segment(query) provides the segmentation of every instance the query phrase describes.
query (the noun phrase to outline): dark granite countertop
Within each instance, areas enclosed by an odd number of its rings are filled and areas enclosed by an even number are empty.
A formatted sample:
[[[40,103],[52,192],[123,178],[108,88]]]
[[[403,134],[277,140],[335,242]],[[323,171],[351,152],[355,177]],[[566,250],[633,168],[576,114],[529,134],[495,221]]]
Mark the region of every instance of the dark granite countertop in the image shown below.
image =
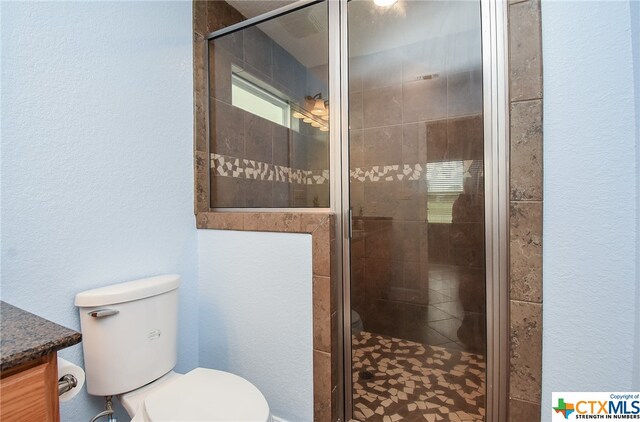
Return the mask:
[[[16,366],[41,357],[53,352],[81,342],[81,334],[4,302],[0,300],[0,371],[4,371]]]

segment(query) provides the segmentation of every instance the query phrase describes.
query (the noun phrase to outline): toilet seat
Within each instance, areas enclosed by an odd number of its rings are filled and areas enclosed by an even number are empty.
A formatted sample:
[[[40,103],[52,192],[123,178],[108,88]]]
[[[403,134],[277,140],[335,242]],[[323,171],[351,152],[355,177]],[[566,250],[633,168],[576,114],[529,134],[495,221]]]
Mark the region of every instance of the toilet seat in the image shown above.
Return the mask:
[[[144,400],[143,408],[144,420],[151,422],[166,421],[218,421],[267,422],[271,420],[267,402],[263,395],[255,386],[245,379],[233,374],[211,369],[197,368],[182,376],[172,380],[148,395]]]

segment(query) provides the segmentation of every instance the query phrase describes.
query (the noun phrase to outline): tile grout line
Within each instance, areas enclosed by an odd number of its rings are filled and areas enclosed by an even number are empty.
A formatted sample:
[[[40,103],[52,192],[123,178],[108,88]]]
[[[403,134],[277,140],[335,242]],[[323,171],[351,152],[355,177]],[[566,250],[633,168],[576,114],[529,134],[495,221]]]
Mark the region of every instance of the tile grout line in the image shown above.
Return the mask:
[[[543,97],[536,97],[527,99],[510,100],[510,104],[516,104],[523,103],[540,101],[541,102],[543,101]]]
[[[536,405],[540,405],[542,401],[538,402],[532,401],[524,399],[523,399],[513,396],[510,395],[509,398],[511,400],[515,400],[530,404]]]
[[[526,304],[530,304],[543,305],[543,303],[541,300],[540,302],[530,301],[518,299],[509,298],[510,301],[512,302],[516,302]]]

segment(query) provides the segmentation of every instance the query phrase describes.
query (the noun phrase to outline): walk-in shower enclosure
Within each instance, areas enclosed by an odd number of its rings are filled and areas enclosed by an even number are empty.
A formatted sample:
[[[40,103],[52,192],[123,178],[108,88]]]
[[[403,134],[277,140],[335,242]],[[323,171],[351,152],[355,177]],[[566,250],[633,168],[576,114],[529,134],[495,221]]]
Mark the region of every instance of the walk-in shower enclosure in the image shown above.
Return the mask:
[[[335,213],[337,247],[331,263],[342,275],[339,295],[339,321],[335,326],[339,340],[339,420],[367,421],[505,420],[507,357],[507,195],[508,171],[505,12],[503,3],[486,0],[440,1],[345,0],[277,2],[278,8],[269,10],[268,2],[229,1],[238,13],[238,22],[209,34],[206,50],[210,209],[220,212],[254,210],[265,212],[320,210]]]

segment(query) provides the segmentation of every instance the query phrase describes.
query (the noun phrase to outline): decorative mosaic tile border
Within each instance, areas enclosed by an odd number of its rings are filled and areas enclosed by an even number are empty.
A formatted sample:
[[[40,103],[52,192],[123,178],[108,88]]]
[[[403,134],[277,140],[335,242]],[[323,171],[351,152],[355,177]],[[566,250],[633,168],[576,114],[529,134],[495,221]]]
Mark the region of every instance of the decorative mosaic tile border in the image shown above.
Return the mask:
[[[405,164],[401,165],[396,165],[373,166],[362,168],[356,168],[350,171],[350,176],[353,181],[361,181],[359,182],[369,181],[373,182],[380,181],[411,180],[419,180],[426,171],[426,164]]]
[[[275,181],[298,184],[311,185],[321,185],[329,182],[329,170],[303,170],[252,160],[226,156],[213,153],[211,155],[210,166],[215,175],[227,177],[242,178],[252,180]]]
[[[274,181],[306,185],[321,185],[329,182],[329,170],[305,170],[271,164],[254,160],[244,159],[211,153],[210,166],[216,176],[240,178],[252,180]],[[437,177],[438,169],[428,168],[428,164],[411,164],[378,165],[366,167],[356,167],[350,171],[350,180],[362,182],[397,181],[408,180],[412,181],[419,180],[423,177],[432,180]],[[467,160],[461,175],[464,174],[476,178],[482,174],[482,165],[479,161]]]
[[[240,178],[253,180],[276,181],[307,185],[321,185],[329,182],[329,170],[305,170],[271,164],[254,160],[244,159],[212,153],[210,163],[211,168],[217,176]],[[374,166],[354,169],[349,173],[353,181],[373,181],[418,180],[426,171],[426,164],[394,165]]]

